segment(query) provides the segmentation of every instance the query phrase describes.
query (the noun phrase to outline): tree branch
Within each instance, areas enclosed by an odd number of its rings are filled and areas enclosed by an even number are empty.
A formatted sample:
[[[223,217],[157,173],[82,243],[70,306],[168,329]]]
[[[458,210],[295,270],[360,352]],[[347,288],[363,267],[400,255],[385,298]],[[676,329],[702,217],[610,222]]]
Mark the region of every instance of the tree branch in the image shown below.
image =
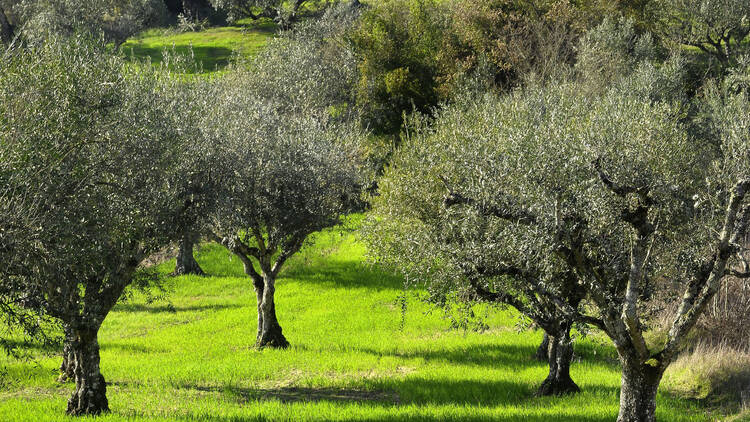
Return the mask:
[[[282,250],[273,266],[271,270],[271,274],[275,277],[277,276],[281,268],[287,259],[296,253],[300,250],[304,242],[305,236],[299,235],[291,238],[289,242],[287,242],[282,246]]]
[[[684,337],[695,324],[698,318],[717,291],[723,278],[726,274],[726,266],[729,259],[735,250],[739,234],[747,230],[744,226],[750,216],[750,207],[742,205],[750,186],[750,179],[745,179],[740,181],[733,187],[720,237],[714,253],[709,265],[710,271],[690,285],[685,294],[668,336],[668,340],[662,353],[663,359],[668,363],[675,355]]]
[[[538,220],[534,214],[520,207],[514,209],[506,210],[493,205],[485,205],[478,203],[475,199],[466,197],[460,193],[454,191],[448,187],[447,179],[440,177],[450,192],[443,198],[443,206],[447,209],[457,205],[466,205],[478,211],[483,215],[490,216],[526,225],[535,224]]]
[[[257,248],[248,246],[237,237],[233,239],[226,237],[221,237],[211,231],[208,235],[210,239],[222,245],[239,258],[243,264],[244,270],[247,275],[251,277],[256,284],[259,282],[262,283],[262,276],[255,271],[254,264],[250,258],[255,258],[260,262],[261,251]]]

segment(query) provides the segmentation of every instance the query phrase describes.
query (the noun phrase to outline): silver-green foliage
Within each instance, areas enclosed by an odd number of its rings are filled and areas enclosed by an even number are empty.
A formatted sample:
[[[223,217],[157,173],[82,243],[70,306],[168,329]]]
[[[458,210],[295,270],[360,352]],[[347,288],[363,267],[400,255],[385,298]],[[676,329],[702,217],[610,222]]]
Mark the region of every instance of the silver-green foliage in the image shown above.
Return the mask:
[[[329,17],[324,17],[319,23],[304,25],[272,42],[258,58],[237,65],[217,83],[216,107],[206,112],[204,132],[222,157],[215,167],[223,181],[212,221],[214,237],[245,262],[245,271],[253,280],[258,298],[258,345],[284,347],[287,343],[276,320],[273,298],[275,280],[285,261],[299,250],[309,234],[337,223],[340,217],[358,203],[360,190],[364,183],[361,161],[361,141],[364,133],[358,128],[356,114],[349,107],[354,59],[349,52],[336,45],[335,38],[342,30],[340,25],[332,24]]]
[[[159,0],[88,0],[84,1],[70,0],[22,0],[12,8],[21,21],[20,32],[24,38],[33,43],[41,43],[51,38],[60,37],[67,37],[77,32],[83,32],[102,37],[107,41],[119,46],[128,38],[146,27],[165,23],[167,12],[164,2]]]
[[[284,113],[302,114],[323,110],[330,107],[338,117],[347,120],[352,119],[353,90],[357,77],[357,59],[343,40],[346,31],[358,17],[358,9],[342,4],[328,9],[322,17],[301,22],[292,30],[283,32],[280,36],[270,41],[267,47],[255,57],[239,63],[227,77],[235,84],[280,107]]]
[[[185,156],[194,150],[176,117],[180,108],[179,81],[148,66],[129,66],[124,59],[108,53],[106,47],[85,37],[75,36],[68,42],[50,42],[40,46],[10,50],[0,65],[0,94],[4,99],[0,106],[0,199],[0,220],[0,258],[15,265],[5,268],[0,284],[17,282],[23,295],[34,295],[36,308],[61,320],[74,330],[81,348],[76,358],[83,371],[76,373],[80,388],[69,404],[70,413],[95,413],[106,410],[106,401],[87,400],[100,394],[96,332],[127,286],[142,278],[138,266],[145,257],[167,243],[175,233],[185,201]]]
[[[721,65],[726,68],[734,64],[739,55],[746,50],[746,39],[750,31],[750,3],[745,0],[659,0],[652,3],[653,10],[649,12],[659,20],[655,28],[662,35],[673,43],[690,45],[696,47],[718,59]]]
[[[727,272],[748,217],[745,193],[750,186],[747,97],[735,97],[713,108],[719,139],[707,140],[690,135],[682,123],[685,107],[679,102],[653,100],[665,97],[644,91],[648,73],[646,68],[597,95],[581,95],[581,87],[573,84],[528,89],[511,95],[450,108],[439,116],[434,127],[410,135],[381,182],[381,197],[376,200],[371,240],[377,255],[438,288],[455,292],[464,267],[483,268],[511,264],[521,269],[536,268],[548,275],[536,295],[553,299],[558,295],[552,277],[563,265],[576,272],[595,310],[587,321],[601,327],[613,340],[629,375],[623,379],[623,416],[634,409],[653,414],[653,400],[647,397],[656,388],[635,386],[656,383]],[[665,342],[648,345],[644,339],[652,296],[665,280],[685,295],[670,298],[678,309]]]

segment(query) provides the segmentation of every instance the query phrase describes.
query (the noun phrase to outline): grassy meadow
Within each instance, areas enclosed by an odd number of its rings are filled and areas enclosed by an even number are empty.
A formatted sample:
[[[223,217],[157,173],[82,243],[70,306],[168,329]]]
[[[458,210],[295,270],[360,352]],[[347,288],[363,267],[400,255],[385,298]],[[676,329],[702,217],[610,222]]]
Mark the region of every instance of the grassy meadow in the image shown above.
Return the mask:
[[[220,71],[229,64],[235,54],[246,57],[255,55],[275,33],[276,27],[272,21],[239,21],[236,26],[214,27],[194,32],[178,32],[172,28],[162,28],[147,30],[130,39],[121,46],[121,51],[128,57],[132,56],[139,59],[148,58],[154,65],[163,62],[165,50],[169,50],[181,55],[192,56],[195,63],[194,67],[189,70],[193,73],[211,73]]]
[[[400,278],[368,265],[364,259],[365,249],[350,224],[318,234],[283,270],[277,285],[277,314],[292,348],[285,350],[255,350],[256,301],[249,279],[243,275],[241,263],[216,244],[203,244],[196,257],[209,277],[186,276],[167,279],[168,298],[150,304],[138,293],[116,307],[104,323],[100,333],[102,372],[107,381],[111,413],[97,418],[103,421],[325,421],[457,420],[605,422],[615,420],[618,408],[619,373],[613,349],[590,339],[578,339],[572,375],[583,391],[580,395],[558,398],[533,398],[533,393],[546,375],[547,367],[532,358],[542,333],[516,330],[517,315],[509,310],[479,309],[490,329],[482,333],[449,329],[448,321],[416,300],[413,293],[405,296]],[[48,421],[79,420],[65,416],[65,405],[74,385],[56,383],[61,351],[31,347],[34,360],[22,362],[0,358],[0,421]],[[717,420],[697,404],[669,395],[669,388],[663,388],[658,401],[658,420],[680,422]],[[162,264],[159,270],[169,273],[175,261]],[[405,311],[402,298],[407,297]]]

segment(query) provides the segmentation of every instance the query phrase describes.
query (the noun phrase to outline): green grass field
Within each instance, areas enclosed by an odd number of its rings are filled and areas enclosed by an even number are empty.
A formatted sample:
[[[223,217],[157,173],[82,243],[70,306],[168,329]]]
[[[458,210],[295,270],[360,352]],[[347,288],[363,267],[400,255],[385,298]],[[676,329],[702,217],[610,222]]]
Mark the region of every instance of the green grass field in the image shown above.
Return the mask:
[[[171,29],[156,29],[148,30],[132,38],[122,45],[122,50],[126,56],[132,56],[139,59],[149,58],[154,65],[162,62],[165,50],[174,50],[177,54],[193,56],[196,66],[191,69],[191,73],[209,73],[219,71],[227,65],[235,54],[243,56],[251,56],[257,53],[275,33],[276,28],[273,22],[264,21],[257,23],[249,22],[227,27],[216,27],[197,32],[187,32],[179,33]]]
[[[573,365],[572,375],[584,391],[578,395],[560,398],[534,398],[533,392],[546,375],[546,367],[531,357],[542,335],[538,332],[517,332],[513,311],[486,310],[490,330],[483,333],[449,330],[447,321],[411,297],[403,314],[399,299],[403,295],[402,280],[363,263],[364,248],[351,230],[334,229],[315,236],[315,241],[289,262],[277,285],[277,313],[292,347],[287,350],[254,350],[256,324],[255,297],[248,279],[243,275],[239,261],[215,244],[206,244],[198,253],[198,260],[211,277],[180,277],[168,279],[171,290],[168,301],[147,304],[141,295],[117,306],[104,323],[100,334],[102,371],[107,381],[111,413],[96,419],[103,421],[180,420],[217,422],[282,420],[297,421],[348,420],[371,421],[409,420],[514,421],[613,421],[617,415],[619,375],[613,349],[584,338],[575,344],[580,360]],[[59,352],[33,349],[36,359],[27,363],[0,358],[0,421],[45,421],[72,420],[63,414],[72,385],[55,382],[61,358]],[[715,421],[698,405],[670,396],[664,388],[658,400],[658,420],[668,422]],[[160,266],[167,273],[173,261]]]

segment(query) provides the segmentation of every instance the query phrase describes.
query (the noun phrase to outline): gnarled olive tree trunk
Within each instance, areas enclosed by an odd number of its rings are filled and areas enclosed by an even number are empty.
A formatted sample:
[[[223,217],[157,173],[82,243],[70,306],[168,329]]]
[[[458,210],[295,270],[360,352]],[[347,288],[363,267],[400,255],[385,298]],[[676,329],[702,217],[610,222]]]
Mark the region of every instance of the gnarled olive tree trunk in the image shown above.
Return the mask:
[[[282,329],[276,317],[274,298],[275,288],[275,278],[267,274],[263,274],[263,280],[262,289],[259,289],[259,283],[255,283],[256,293],[258,300],[258,334],[256,342],[257,347],[287,348],[289,343],[282,333]]]
[[[75,327],[74,332],[74,340],[72,346],[75,363],[75,373],[76,387],[72,397],[68,400],[67,413],[74,416],[87,415],[95,415],[109,411],[108,402],[106,395],[106,385],[105,380],[100,371],[100,360],[98,338],[99,327],[87,327]]]
[[[205,273],[195,259],[193,253],[194,245],[196,242],[196,237],[191,233],[184,233],[179,242],[179,247],[174,275],[185,275],[189,274],[198,275],[204,275]]]
[[[73,348],[75,340],[75,335],[73,330],[69,324],[63,323],[63,330],[64,335],[63,342],[63,352],[62,354],[63,358],[60,370],[60,375],[58,378],[58,382],[64,382],[73,381],[75,378],[75,357]]]
[[[14,30],[9,21],[1,5],[0,7],[0,43],[7,43],[11,42],[13,38]]]
[[[634,358],[621,356],[622,370],[620,401],[620,409],[617,422],[655,422],[656,399],[658,387],[664,372],[663,368],[642,363]]]
[[[544,362],[548,361],[549,352],[549,336],[545,331],[542,341],[540,345],[537,349],[535,355],[536,360]]]
[[[559,329],[553,334],[548,334],[548,351],[549,373],[547,377],[539,388],[536,394],[540,396],[562,395],[580,392],[580,388],[575,384],[570,375],[570,368],[573,355],[573,346],[570,336],[571,322],[561,324]]]

